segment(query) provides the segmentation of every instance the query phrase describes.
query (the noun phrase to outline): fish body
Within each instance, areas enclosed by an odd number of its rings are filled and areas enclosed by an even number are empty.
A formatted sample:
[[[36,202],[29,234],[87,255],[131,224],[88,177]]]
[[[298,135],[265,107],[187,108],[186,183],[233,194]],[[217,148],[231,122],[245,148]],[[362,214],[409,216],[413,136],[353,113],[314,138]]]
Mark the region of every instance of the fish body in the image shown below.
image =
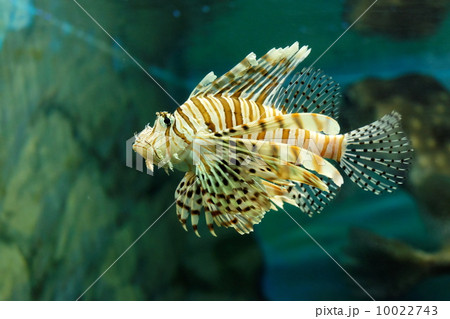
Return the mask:
[[[198,236],[197,227],[200,215],[203,210],[209,231],[215,236],[213,224],[233,228],[241,234],[251,233],[254,225],[260,222],[267,210],[283,207],[284,203],[295,205],[309,215],[320,212],[334,197],[343,182],[341,174],[329,160],[336,162],[352,180],[364,189],[377,193],[394,190],[405,178],[410,159],[411,148],[399,125],[400,115],[394,112],[371,124],[345,134],[340,133],[340,127],[336,120],[338,115],[339,85],[319,70],[305,69],[293,76],[288,84],[283,84],[296,67],[311,51],[305,46],[299,49],[297,41],[292,46],[271,50],[259,59],[252,53],[227,73],[218,78],[211,72],[195,88],[187,101],[173,113],[159,112],[153,127],[147,125],[143,131],[137,135],[133,149],[145,158],[148,169],[152,169],[155,164],[168,170],[178,169],[186,172],[175,193],[178,217],[185,230],[189,214],[193,228]]]

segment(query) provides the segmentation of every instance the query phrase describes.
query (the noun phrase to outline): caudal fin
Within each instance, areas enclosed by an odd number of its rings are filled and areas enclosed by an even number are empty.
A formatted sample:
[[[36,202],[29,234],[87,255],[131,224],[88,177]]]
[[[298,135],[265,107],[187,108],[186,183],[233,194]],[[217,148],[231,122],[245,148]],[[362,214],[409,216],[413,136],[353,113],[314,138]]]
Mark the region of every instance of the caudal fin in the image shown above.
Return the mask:
[[[363,127],[345,134],[345,138],[343,148],[343,154],[340,161],[340,165],[348,176],[356,183],[365,190],[371,191],[378,194],[384,191],[390,192],[395,189],[404,182],[411,159],[412,149],[407,138],[400,128],[400,114],[393,112],[386,115],[379,120]]]

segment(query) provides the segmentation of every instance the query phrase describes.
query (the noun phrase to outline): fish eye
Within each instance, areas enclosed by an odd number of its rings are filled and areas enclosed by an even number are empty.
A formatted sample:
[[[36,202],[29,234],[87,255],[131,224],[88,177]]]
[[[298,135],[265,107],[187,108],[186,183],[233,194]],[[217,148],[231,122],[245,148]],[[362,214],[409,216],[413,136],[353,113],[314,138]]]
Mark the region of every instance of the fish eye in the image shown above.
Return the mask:
[[[169,127],[173,124],[174,118],[170,114],[164,113],[166,114],[159,114],[160,118],[159,120],[161,125],[165,127]]]

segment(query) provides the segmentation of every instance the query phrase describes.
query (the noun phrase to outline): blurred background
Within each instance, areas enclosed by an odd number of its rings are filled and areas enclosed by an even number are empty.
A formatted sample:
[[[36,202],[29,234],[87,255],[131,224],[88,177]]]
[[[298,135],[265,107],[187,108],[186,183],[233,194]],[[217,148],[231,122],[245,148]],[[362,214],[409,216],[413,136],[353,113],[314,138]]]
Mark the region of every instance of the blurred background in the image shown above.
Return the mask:
[[[168,176],[161,170],[150,176],[126,166],[126,141],[149,122],[153,123],[156,110],[174,111],[177,106],[72,0],[0,0],[0,300],[75,300],[116,260],[122,252],[172,204],[175,189],[183,174],[177,172]],[[395,109],[403,115],[403,125],[416,151],[408,183],[393,194],[377,196],[364,192],[347,179],[337,199],[322,214],[309,218],[290,206],[288,211],[308,233],[377,300],[450,300],[450,134],[450,35],[449,0],[380,0],[314,65],[342,84],[343,96],[340,121],[344,132],[364,125]],[[219,238],[210,237],[204,224],[200,226],[201,238],[182,230],[173,207],[84,295],[82,300],[369,300],[368,296],[284,212],[269,212],[253,234],[241,236],[231,229],[216,229]],[[212,70],[220,76],[253,50],[259,57],[273,47],[284,47],[298,41],[311,47],[313,51],[304,64],[312,63],[372,4],[373,0],[265,0],[193,0],[77,0],[177,101],[182,103],[205,74]]]

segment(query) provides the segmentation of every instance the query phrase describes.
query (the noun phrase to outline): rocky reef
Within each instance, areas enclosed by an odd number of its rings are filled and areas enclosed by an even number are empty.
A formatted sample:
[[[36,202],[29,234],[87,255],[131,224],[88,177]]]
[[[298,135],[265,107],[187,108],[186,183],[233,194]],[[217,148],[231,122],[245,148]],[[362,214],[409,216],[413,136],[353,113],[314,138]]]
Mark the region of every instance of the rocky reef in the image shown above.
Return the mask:
[[[75,300],[170,206],[180,176],[176,174],[169,177],[159,170],[153,178],[126,166],[125,141],[148,122],[153,121],[155,112],[163,109],[174,110],[173,102],[72,2],[41,0],[33,8],[28,1],[26,8],[34,21],[26,28],[6,33],[0,53],[0,225],[0,300]],[[88,300],[226,300],[259,299],[260,251],[251,236],[244,238],[230,231],[218,232],[220,237],[197,239],[193,232],[185,233],[177,220],[175,212],[172,208],[137,242],[114,265],[82,298]],[[147,52],[140,57],[151,59],[152,63],[166,63],[171,73],[176,74],[177,68],[156,44],[163,35],[159,30],[168,27],[164,19],[154,19],[151,28],[137,20],[131,25],[127,19],[117,21],[114,17],[123,17],[123,3],[79,1],[90,12],[99,19],[106,29],[124,44],[129,43],[134,52]],[[171,24],[171,34],[176,37],[183,25],[180,19]],[[141,2],[128,6],[126,10],[153,10]],[[186,93],[168,83],[162,82],[165,87],[173,90],[175,96]],[[164,52],[173,43],[164,33]],[[144,29],[146,39],[153,39],[151,43],[135,37]],[[135,16],[129,11],[127,17]]]

